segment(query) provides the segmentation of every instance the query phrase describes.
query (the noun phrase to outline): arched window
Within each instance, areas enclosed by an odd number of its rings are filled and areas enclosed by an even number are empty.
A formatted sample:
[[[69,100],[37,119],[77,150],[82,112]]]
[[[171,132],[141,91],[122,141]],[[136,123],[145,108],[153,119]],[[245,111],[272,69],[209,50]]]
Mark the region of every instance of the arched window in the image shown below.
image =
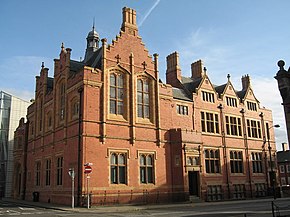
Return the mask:
[[[144,184],[153,183],[154,183],[154,160],[153,155],[149,154],[147,155],[144,154],[140,155],[140,182]]]
[[[110,161],[111,173],[111,183],[114,184],[126,184],[126,155],[123,153],[111,153]]]
[[[113,114],[119,115],[123,115],[124,111],[124,76],[121,74],[116,74],[112,73],[110,76],[110,113]]]
[[[150,104],[149,87],[149,83],[147,79],[138,79],[137,82],[137,113],[139,118],[145,118],[149,119],[150,117],[150,109],[149,111]]]

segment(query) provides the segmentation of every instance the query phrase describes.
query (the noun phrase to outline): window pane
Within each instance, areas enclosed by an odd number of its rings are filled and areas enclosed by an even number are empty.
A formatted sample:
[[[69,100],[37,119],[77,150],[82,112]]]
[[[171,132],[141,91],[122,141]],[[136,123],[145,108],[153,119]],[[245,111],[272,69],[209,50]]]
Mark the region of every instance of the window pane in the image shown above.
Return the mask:
[[[117,92],[118,90],[118,95],[117,93],[118,97],[116,97],[120,100],[123,100],[124,93],[123,92],[123,88],[118,88]]]
[[[111,157],[111,164],[113,164],[113,165],[117,164],[117,156],[114,154],[112,154]]]
[[[123,102],[117,102],[118,108],[118,114],[122,115],[123,113]]]
[[[140,165],[143,166],[145,165],[145,158],[142,154],[140,157]]]
[[[110,85],[112,86],[116,86],[116,81],[115,76],[116,75],[112,74],[110,76]]]
[[[125,157],[122,153],[120,156],[119,154],[118,163],[120,165],[124,165],[125,163]]]
[[[143,83],[144,86],[142,87],[144,88],[143,91],[147,93],[149,92],[149,87],[148,82],[146,79]]]
[[[119,183],[125,184],[125,166],[119,166]]]
[[[148,180],[148,183],[153,183],[153,168],[152,167],[148,167],[147,169],[148,173],[147,171]]]
[[[116,88],[114,87],[110,87],[110,98],[114,98],[115,100],[116,96]]]
[[[123,87],[123,75],[119,75],[118,78],[118,87]]]
[[[142,105],[138,105],[138,117],[143,117],[143,109]]]
[[[143,100],[142,98],[142,94],[143,93],[139,92],[137,94],[137,100],[138,104],[142,104]]]
[[[140,167],[140,179],[141,183],[146,183],[145,174],[145,168],[144,167]]]
[[[116,166],[111,166],[111,183],[117,183],[117,170]]]
[[[149,118],[149,106],[144,106],[144,118]]]
[[[149,94],[144,94],[144,104],[149,104]]]
[[[142,91],[143,87],[142,89],[142,82],[139,78],[139,80],[137,80],[137,89],[138,91]]]
[[[110,113],[112,114],[116,114],[116,101],[112,100],[110,100]]]
[[[151,156],[147,156],[147,165],[152,165],[152,157]]]

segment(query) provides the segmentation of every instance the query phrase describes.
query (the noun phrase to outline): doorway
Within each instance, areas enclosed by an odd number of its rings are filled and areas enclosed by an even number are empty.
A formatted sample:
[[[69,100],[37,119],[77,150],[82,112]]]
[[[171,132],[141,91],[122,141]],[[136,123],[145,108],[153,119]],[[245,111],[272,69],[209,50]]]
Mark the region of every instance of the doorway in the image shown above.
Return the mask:
[[[195,171],[189,171],[188,173],[189,189],[189,194],[193,196],[199,196],[199,172]]]

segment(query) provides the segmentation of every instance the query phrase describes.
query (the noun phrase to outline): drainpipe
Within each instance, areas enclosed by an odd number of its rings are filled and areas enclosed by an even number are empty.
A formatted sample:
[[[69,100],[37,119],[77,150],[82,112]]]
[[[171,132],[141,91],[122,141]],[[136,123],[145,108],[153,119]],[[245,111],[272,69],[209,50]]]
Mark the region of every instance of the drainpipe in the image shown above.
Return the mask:
[[[80,206],[81,204],[81,190],[82,192],[81,183],[82,166],[81,153],[81,148],[82,130],[82,126],[81,128],[82,120],[82,99],[83,87],[81,87],[78,89],[79,97],[79,112],[78,129],[78,153],[77,160],[78,158],[78,163],[77,172],[78,170],[77,177],[77,184],[78,182],[77,191],[77,206]]]
[[[248,170],[248,173],[247,173],[250,186],[250,194],[252,199],[253,197],[252,181],[250,165],[249,152],[247,136],[246,125],[245,117],[244,113],[245,115],[245,110],[243,109],[242,108],[240,112],[242,115],[242,120],[243,128],[244,138],[243,136],[245,148],[246,154],[246,158]]]
[[[222,141],[223,153],[224,161],[226,172],[226,180],[228,192],[228,199],[232,198],[231,197],[231,193],[229,181],[229,172],[227,158],[227,152],[225,136],[224,121],[223,109],[223,105],[221,104],[219,104],[218,108],[220,109],[220,113],[221,127]]]

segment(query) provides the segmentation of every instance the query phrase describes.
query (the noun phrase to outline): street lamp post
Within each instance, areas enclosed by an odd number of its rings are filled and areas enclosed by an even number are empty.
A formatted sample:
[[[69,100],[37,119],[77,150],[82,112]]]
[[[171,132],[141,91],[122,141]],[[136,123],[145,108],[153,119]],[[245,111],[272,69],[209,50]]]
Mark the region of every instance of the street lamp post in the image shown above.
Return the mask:
[[[74,183],[75,173],[74,168],[70,168],[68,173],[70,176],[72,180],[72,187],[71,192],[72,190],[71,194],[72,198],[72,204],[71,205],[73,210],[74,208]]]
[[[270,171],[269,175],[270,181],[270,186],[272,189],[273,194],[273,198],[276,199],[275,188],[275,181],[276,179],[274,169],[273,171],[272,155],[271,149],[272,149],[270,142],[270,134],[269,130],[274,127],[274,128],[278,128],[281,126],[277,124],[278,125],[274,125],[270,127],[268,126],[270,125],[266,125],[267,131],[268,148],[269,152],[270,160]]]

